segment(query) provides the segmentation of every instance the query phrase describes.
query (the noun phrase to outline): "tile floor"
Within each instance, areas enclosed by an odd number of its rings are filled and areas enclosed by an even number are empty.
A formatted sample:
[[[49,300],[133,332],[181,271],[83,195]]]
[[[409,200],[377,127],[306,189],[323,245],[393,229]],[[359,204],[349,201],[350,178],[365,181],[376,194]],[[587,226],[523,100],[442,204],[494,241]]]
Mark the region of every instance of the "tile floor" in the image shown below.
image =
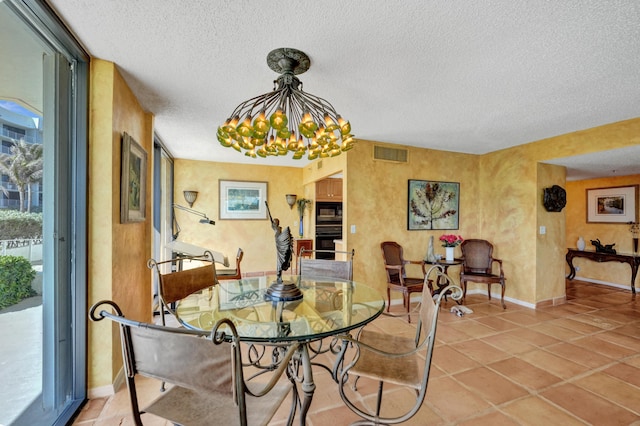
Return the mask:
[[[427,397],[422,408],[407,425],[640,425],[640,305],[629,291],[577,281],[567,282],[567,304],[535,310],[508,303],[504,311],[496,298],[489,302],[484,295],[468,295],[466,305],[475,312],[459,318],[448,312],[451,301],[441,311]],[[313,372],[317,386],[307,423],[312,426],[329,425],[336,426],[348,424],[357,419],[342,403],[335,384],[324,370],[319,369]],[[73,425],[130,425],[127,389],[122,389],[113,397],[88,401]],[[370,325],[389,332],[410,333],[412,327],[403,320],[381,317]],[[407,394],[402,389],[390,389],[384,399],[392,402],[392,409],[407,401]],[[152,396],[158,393],[157,382],[142,379],[139,387],[143,394]],[[290,400],[287,399],[270,424],[284,426]],[[168,425],[164,420],[146,414],[142,420],[151,425]],[[359,386],[361,391],[369,390],[370,386]]]

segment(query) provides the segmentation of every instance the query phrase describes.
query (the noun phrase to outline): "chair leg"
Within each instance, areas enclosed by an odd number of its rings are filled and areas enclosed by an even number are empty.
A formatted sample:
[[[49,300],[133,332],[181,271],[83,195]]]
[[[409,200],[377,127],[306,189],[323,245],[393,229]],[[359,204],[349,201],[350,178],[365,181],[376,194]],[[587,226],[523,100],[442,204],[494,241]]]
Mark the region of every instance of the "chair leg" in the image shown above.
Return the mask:
[[[467,291],[466,280],[460,280],[460,282],[463,292],[462,301],[461,299],[462,304],[465,304],[466,302],[466,293]]]
[[[407,290],[404,294],[405,304],[407,312],[407,317],[408,323],[411,323],[410,308],[411,303],[410,299],[411,293],[408,291]]]
[[[390,308],[390,289],[391,288],[387,287],[387,296],[388,300],[387,307],[387,312],[389,312]]]
[[[505,284],[504,281],[501,281],[501,301],[503,309],[506,309],[506,305],[504,301],[505,288]]]
[[[376,414],[376,418],[380,416],[382,397],[383,389],[383,381],[380,381],[379,384],[378,392],[377,397]]]

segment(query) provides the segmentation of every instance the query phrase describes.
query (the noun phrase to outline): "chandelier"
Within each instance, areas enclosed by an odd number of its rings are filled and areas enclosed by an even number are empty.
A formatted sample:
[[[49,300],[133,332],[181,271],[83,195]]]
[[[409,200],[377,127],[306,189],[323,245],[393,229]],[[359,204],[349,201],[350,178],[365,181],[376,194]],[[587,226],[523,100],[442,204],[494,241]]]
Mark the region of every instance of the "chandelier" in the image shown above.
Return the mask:
[[[224,124],[218,127],[217,138],[222,146],[232,148],[250,157],[285,156],[292,152],[292,159],[301,159],[306,155],[309,160],[336,156],[353,148],[354,142],[350,123],[342,118],[330,103],[324,99],[303,91],[301,81],[295,76],[307,71],[310,66],[310,59],[304,52],[290,48],[279,48],[270,52],[267,57],[267,63],[272,70],[281,74],[274,82],[273,92],[266,93],[245,101],[238,105]]]

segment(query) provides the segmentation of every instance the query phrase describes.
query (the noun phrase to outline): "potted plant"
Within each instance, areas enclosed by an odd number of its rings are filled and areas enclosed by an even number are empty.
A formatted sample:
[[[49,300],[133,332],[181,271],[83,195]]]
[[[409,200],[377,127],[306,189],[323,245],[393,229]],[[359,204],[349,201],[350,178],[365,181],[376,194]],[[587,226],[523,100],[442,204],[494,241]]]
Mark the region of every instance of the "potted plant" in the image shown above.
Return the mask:
[[[442,246],[445,247],[445,259],[450,261],[454,260],[454,251],[457,246],[461,244],[465,240],[459,235],[449,234],[445,234],[440,236],[439,240],[442,242]]]

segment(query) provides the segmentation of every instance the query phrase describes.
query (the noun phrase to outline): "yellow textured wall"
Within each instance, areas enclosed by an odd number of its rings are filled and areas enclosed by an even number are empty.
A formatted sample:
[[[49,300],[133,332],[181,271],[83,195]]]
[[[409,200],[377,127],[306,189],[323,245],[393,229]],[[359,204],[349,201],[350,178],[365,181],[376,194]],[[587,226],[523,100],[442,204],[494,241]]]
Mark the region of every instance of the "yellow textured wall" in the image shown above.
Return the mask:
[[[348,250],[355,249],[354,266],[354,279],[379,290],[382,294],[386,294],[386,279],[380,247],[380,243],[388,240],[395,241],[402,245],[406,259],[421,260],[425,257],[430,236],[434,236],[435,253],[444,254],[444,250],[438,242],[439,235],[453,233],[469,238],[478,234],[478,156],[472,155],[422,149],[406,146],[401,147],[408,149],[409,163],[395,163],[373,159],[374,145],[386,145],[376,142],[359,140],[355,148],[347,153],[346,193],[345,202],[348,218],[345,224]],[[409,179],[460,182],[460,230],[418,231],[407,231],[408,183]],[[411,265],[408,274],[422,276],[421,267]],[[454,280],[458,281],[458,267],[451,267],[450,272]],[[356,234],[349,233],[351,225],[356,225]],[[456,248],[456,256],[460,256],[460,249]],[[398,292],[391,297],[399,298]]]
[[[149,168],[147,176],[146,211],[147,221],[130,224],[120,224],[120,167],[121,135],[126,131],[147,150],[149,165],[151,161],[152,117],[143,111],[113,63],[95,59],[91,61],[90,82],[89,179],[89,277],[88,300],[89,306],[102,299],[110,299],[119,304],[127,316],[139,320],[149,321],[151,317],[150,271],[146,267],[146,261],[150,255],[150,202],[151,174]],[[111,385],[122,364],[118,328],[104,321],[99,323],[88,322],[88,389]]]
[[[505,273],[508,278],[506,295],[533,304],[538,302],[536,289],[539,282],[536,251],[538,226],[537,213],[541,200],[537,183],[538,163],[553,159],[640,144],[640,117],[551,138],[480,156],[480,170],[478,176],[480,183],[479,205],[480,217],[480,233],[481,237],[492,241],[496,247],[496,256],[504,260]],[[563,285],[553,284],[551,288],[564,291]],[[545,297],[552,298],[560,297],[564,294],[545,294]],[[554,256],[564,256],[561,250],[555,250]],[[553,259],[554,265],[560,260]]]
[[[216,222],[215,226],[198,223],[198,217],[176,209],[176,215],[182,230],[178,240],[219,251],[227,255],[232,263],[239,246],[244,250],[243,273],[270,271],[275,271],[277,266],[274,233],[268,220],[219,220],[219,180],[237,180],[261,182],[267,182],[268,201],[273,217],[279,219],[283,228],[289,226],[294,237],[298,239],[298,212],[296,206],[291,210],[285,199],[285,194],[296,194],[300,199],[304,193],[302,168],[286,167],[275,167],[263,165],[249,165],[176,159],[174,169],[174,199],[176,203],[185,205],[182,192],[187,189],[199,191],[198,198],[192,209],[205,213]],[[305,237],[310,238],[309,220],[311,215],[307,214],[305,218]]]
[[[616,243],[614,247],[619,253],[633,253],[632,238],[628,224],[594,223],[586,223],[586,190],[619,186],[640,185],[640,175],[618,177],[567,182],[567,214],[566,247],[575,248],[578,237],[582,236],[586,243],[586,250],[595,250],[589,240],[600,239],[602,244]],[[614,262],[604,263],[596,263],[585,259],[575,258],[572,264],[580,268],[575,277],[617,284],[629,287],[631,274],[629,265]],[[565,261],[566,274],[570,273]]]
[[[566,207],[559,212],[548,212],[543,204],[543,190],[557,184],[566,190],[566,167],[538,163],[537,192],[538,196],[537,209],[536,264],[536,295],[535,300],[538,304],[544,301],[549,301],[552,305],[566,302],[565,293],[564,267],[565,242]],[[542,225],[546,230],[546,234],[541,234],[539,230]]]

